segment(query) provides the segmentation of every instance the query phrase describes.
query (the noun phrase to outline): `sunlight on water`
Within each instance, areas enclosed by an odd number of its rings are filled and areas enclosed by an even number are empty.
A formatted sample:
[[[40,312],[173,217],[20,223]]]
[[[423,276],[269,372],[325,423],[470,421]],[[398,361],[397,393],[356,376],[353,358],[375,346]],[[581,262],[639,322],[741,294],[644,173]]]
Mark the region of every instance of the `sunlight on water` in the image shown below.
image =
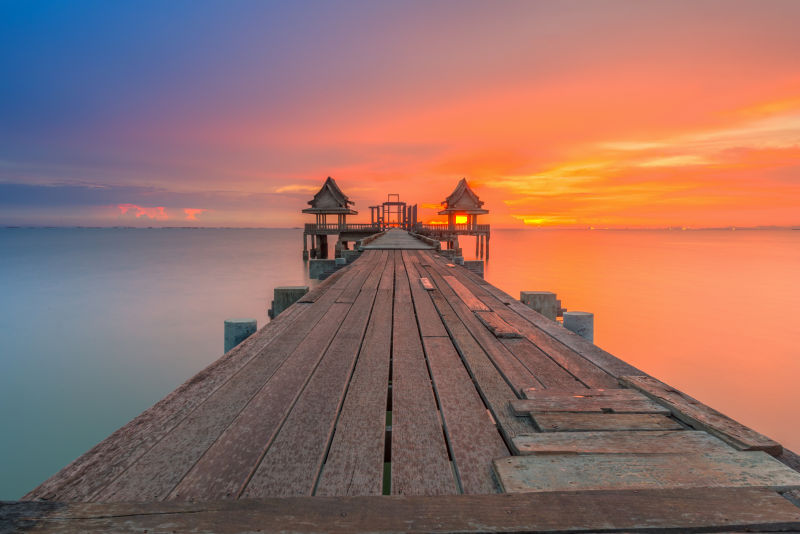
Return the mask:
[[[301,230],[266,230],[0,229],[0,361],[3,371],[0,375],[0,499],[15,499],[70,462],[222,354],[224,318],[252,315],[263,324],[274,286],[308,284],[301,258]],[[567,309],[595,312],[595,342],[605,349],[795,449],[800,449],[800,431],[795,424],[794,382],[800,373],[800,355],[795,341],[800,337],[800,324],[793,315],[800,311],[800,231],[725,232],[515,231],[494,231],[486,278],[517,298],[520,290],[555,290]],[[461,239],[466,252],[474,250],[474,240]]]

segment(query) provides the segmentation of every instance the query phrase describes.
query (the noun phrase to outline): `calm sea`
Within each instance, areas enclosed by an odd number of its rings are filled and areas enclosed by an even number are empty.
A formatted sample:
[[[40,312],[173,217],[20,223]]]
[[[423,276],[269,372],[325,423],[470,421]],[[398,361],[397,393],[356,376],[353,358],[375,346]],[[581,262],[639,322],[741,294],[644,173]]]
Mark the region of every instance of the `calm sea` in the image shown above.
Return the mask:
[[[222,354],[224,318],[250,316],[264,324],[273,286],[308,284],[301,255],[301,230],[163,229],[0,229],[0,499],[17,499]],[[494,231],[486,279],[515,296],[522,290],[554,290],[568,309],[595,312],[595,343],[627,361],[795,449],[800,449],[800,427],[797,423],[796,379],[800,374],[800,282],[800,231],[506,231]],[[465,252],[474,251],[474,241],[463,239]]]

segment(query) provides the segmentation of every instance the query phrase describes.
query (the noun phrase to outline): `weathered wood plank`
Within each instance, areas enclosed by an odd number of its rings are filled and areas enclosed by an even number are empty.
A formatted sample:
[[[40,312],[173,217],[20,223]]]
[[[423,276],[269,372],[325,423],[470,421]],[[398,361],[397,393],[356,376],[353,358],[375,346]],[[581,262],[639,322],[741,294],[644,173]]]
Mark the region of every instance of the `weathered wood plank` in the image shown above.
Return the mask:
[[[368,323],[380,279],[385,267],[387,253],[383,251],[381,258],[362,286],[351,309],[304,389],[283,421],[280,428],[241,494],[245,498],[312,495],[334,428],[335,423]]]
[[[392,421],[391,494],[408,495],[427,495],[457,493],[456,481],[449,461],[442,428],[433,393],[412,303],[408,276],[400,253],[395,254],[395,291],[393,321],[392,371]]]
[[[543,432],[577,432],[599,430],[617,431],[636,430],[679,430],[683,429],[680,423],[674,419],[660,414],[635,414],[551,412],[530,414],[537,428]]]
[[[501,343],[522,363],[545,388],[581,390],[585,390],[588,388],[572,374],[543,352],[526,338],[512,339],[502,339]]]
[[[517,417],[511,412],[507,402],[517,396],[514,391],[497,369],[487,355],[462,322],[459,316],[439,291],[429,293],[465,365],[476,384],[479,392],[492,414],[507,441],[515,435],[529,433],[535,431],[530,419]]]
[[[269,380],[254,396],[245,408],[182,478],[179,484],[171,492],[169,497],[173,499],[208,499],[237,497],[284,419],[289,409],[293,405],[350,308],[349,303],[336,303],[332,314],[326,315]],[[375,268],[381,256],[377,253],[366,255],[348,285],[361,287],[367,275]]]
[[[326,279],[318,284],[296,302],[305,303],[315,303],[324,294],[330,289],[339,284],[340,279],[347,275],[351,278],[369,262],[370,257],[368,254],[364,254],[353,263],[335,272]]]
[[[367,253],[372,255],[367,257],[372,261],[363,262],[358,266],[362,269],[366,269],[369,273],[374,273],[376,262],[377,261],[378,268],[377,278],[382,271],[382,267],[385,263],[388,251],[382,250],[380,251],[371,251]],[[341,302],[354,303],[360,294],[366,287],[359,284],[350,284],[338,297],[336,302]],[[367,286],[365,290],[375,292],[373,286]],[[377,287],[377,280],[373,285]],[[372,260],[373,256],[378,259]]]
[[[76,533],[211,532],[227,534],[265,530],[287,533],[328,533],[332,534],[413,532],[462,533],[505,532],[681,532],[791,530],[800,529],[800,510],[771,490],[751,488],[720,488],[713,490],[688,488],[679,490],[563,492],[494,495],[333,497],[303,497],[200,503],[175,502],[136,504],[107,504],[20,502],[0,505],[0,528],[11,531]]]
[[[576,334],[568,330],[558,323],[544,317],[494,286],[485,285],[486,290],[496,295],[502,295],[511,301],[507,307],[552,337],[579,354],[589,361],[609,374],[616,377],[627,375],[638,375],[645,374],[632,365],[616,357]]]
[[[427,277],[422,277],[419,279],[421,284],[425,290],[430,291],[435,289],[435,287]]]
[[[26,496],[26,498],[68,499],[91,501],[99,491],[141,458],[144,454],[196,411],[213,395],[227,386],[231,380],[239,380],[249,374],[259,375],[268,366],[286,356],[286,352],[275,350],[277,346],[300,342],[329,308],[339,293],[352,279],[354,272],[348,269],[316,305],[302,305],[281,315],[227,355],[193,377],[162,400],[113,434]]]
[[[515,400],[511,401],[512,408],[517,415],[525,415],[529,413],[560,412],[596,412],[619,413],[653,413],[670,414],[669,410],[636,390],[628,389],[619,389],[615,390],[587,390],[579,393],[571,392],[559,392],[555,390],[526,390],[527,399]]]
[[[343,404],[330,449],[314,495],[381,495],[382,483],[384,460],[386,413],[386,400],[388,387],[391,344],[394,273],[394,261],[392,257],[387,263],[382,275],[361,352]]]
[[[604,431],[545,433],[515,437],[512,441],[516,453],[523,455],[539,453],[687,453],[726,450],[733,450],[728,444],[702,431],[673,430],[671,431]]]
[[[519,331],[500,318],[498,314],[492,311],[476,311],[475,314],[484,326],[497,338],[518,338],[522,337]]]
[[[441,409],[445,431],[454,462],[457,476],[463,493],[472,494],[494,493],[500,491],[492,475],[491,463],[493,459],[507,455],[508,449],[494,424],[487,414],[486,409],[458,355],[450,339],[443,337],[427,337],[422,339],[429,363],[435,389]]]
[[[447,283],[471,311],[490,311],[490,308],[481,301],[462,283],[454,276],[450,275],[443,275],[444,279]]]
[[[119,477],[97,494],[94,500],[115,502],[123,501],[160,500],[167,497],[180,481],[181,486],[171,497],[183,499],[211,493],[217,498],[236,497],[239,488],[244,482],[264,444],[260,434],[271,435],[279,423],[281,416],[299,393],[349,309],[349,304],[335,303],[317,326],[290,355],[284,355],[259,374],[249,374],[226,385]],[[217,466],[227,472],[226,478],[218,481],[206,476],[205,465]],[[243,409],[248,406],[265,408],[258,419],[249,411],[240,415]],[[283,362],[291,360],[295,372],[289,372]],[[200,471],[189,473],[202,457]],[[277,379],[266,381],[278,373]]]
[[[743,450],[762,450],[774,455],[780,455],[783,449],[780,444],[722,414],[691,397],[649,376],[626,376],[621,378],[621,382],[642,392],[671,410],[674,416],[695,428],[707,431]]]
[[[527,456],[516,456],[493,461],[495,472],[505,492],[511,493],[574,490],[625,490],[672,489],[698,487],[714,488],[721,487],[761,487],[782,491],[800,488],[800,474],[789,468],[762,451],[733,451],[675,454],[538,454]]]
[[[505,321],[515,328],[533,345],[532,349],[539,352],[552,360],[564,370],[565,374],[574,376],[588,386],[595,388],[610,388],[619,387],[617,379],[578,353],[562,343],[556,340],[512,310],[492,291],[497,289],[489,285],[480,285],[469,279],[469,272],[465,269],[452,269],[451,272],[455,275],[480,299],[491,308]],[[541,367],[543,361],[535,356],[532,360],[524,359],[532,355],[532,350],[526,350],[520,343],[517,347],[524,349],[519,353],[518,358],[531,370],[539,368],[546,371],[553,378],[558,376],[553,366]],[[569,376],[562,376],[559,381],[569,382]]]
[[[246,477],[252,468],[252,448],[256,447],[256,459],[265,442],[255,443],[252,435],[240,434],[229,428],[236,419],[235,427],[271,434],[276,423],[301,390],[350,308],[350,304],[332,302],[339,292],[328,292],[310,308],[319,316],[318,321],[296,325],[281,340],[239,372],[129,468],[94,496],[97,501],[158,500],[166,498],[198,461],[227,464],[229,478],[220,481],[212,480],[194,485],[202,493],[213,491],[216,498],[234,497],[244,479],[233,480],[241,473]],[[354,277],[340,280],[361,285],[367,272],[354,270]],[[265,406],[257,416],[240,415],[245,406]],[[219,446],[215,443],[224,431],[225,439]],[[237,445],[228,451],[227,441],[231,440]],[[292,365],[283,365],[290,360]],[[214,451],[207,450],[214,445]]]
[[[440,293],[446,300],[468,331],[470,336],[474,338],[485,352],[507,382],[517,394],[522,389],[542,386],[530,371],[495,337],[491,334],[475,316],[469,308],[444,279],[442,273],[436,270],[436,266],[425,268],[430,278],[433,279],[439,291],[434,293]]]
[[[440,318],[428,294],[427,289],[414,282],[420,275],[420,270],[418,266],[418,257],[411,251],[402,251],[402,256],[410,282],[410,288],[418,325],[420,331],[420,335],[424,337],[439,336],[447,336],[447,332],[444,327]]]

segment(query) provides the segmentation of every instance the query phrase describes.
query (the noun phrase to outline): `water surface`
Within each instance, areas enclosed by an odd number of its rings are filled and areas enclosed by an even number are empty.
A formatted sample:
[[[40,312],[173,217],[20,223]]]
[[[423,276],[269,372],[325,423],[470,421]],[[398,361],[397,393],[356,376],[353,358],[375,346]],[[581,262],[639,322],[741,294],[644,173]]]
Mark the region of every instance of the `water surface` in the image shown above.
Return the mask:
[[[301,230],[163,229],[0,229],[0,459],[0,499],[17,499],[221,355],[224,318],[250,316],[263,325],[274,286],[308,284],[301,258]],[[800,283],[800,231],[510,231],[494,231],[486,279],[517,297],[520,290],[555,290],[568,309],[595,312],[595,343],[629,362],[793,448],[800,449],[800,428],[796,425],[794,383],[800,374],[800,361],[796,341],[800,336]],[[461,239],[466,252],[475,250],[472,239]]]

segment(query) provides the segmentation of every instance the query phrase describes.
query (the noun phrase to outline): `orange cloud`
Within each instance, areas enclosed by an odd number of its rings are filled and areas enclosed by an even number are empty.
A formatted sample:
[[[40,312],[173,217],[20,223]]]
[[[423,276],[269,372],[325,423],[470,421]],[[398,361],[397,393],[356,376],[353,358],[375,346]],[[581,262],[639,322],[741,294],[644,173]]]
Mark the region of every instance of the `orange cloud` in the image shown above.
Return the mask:
[[[125,215],[131,212],[137,218],[145,217],[150,219],[159,220],[166,220],[170,218],[165,211],[165,207],[161,206],[157,207],[145,207],[133,204],[127,203],[117,205],[121,215]]]
[[[184,208],[184,212],[186,216],[186,220],[197,220],[198,215],[209,210],[205,209],[193,208]]]

